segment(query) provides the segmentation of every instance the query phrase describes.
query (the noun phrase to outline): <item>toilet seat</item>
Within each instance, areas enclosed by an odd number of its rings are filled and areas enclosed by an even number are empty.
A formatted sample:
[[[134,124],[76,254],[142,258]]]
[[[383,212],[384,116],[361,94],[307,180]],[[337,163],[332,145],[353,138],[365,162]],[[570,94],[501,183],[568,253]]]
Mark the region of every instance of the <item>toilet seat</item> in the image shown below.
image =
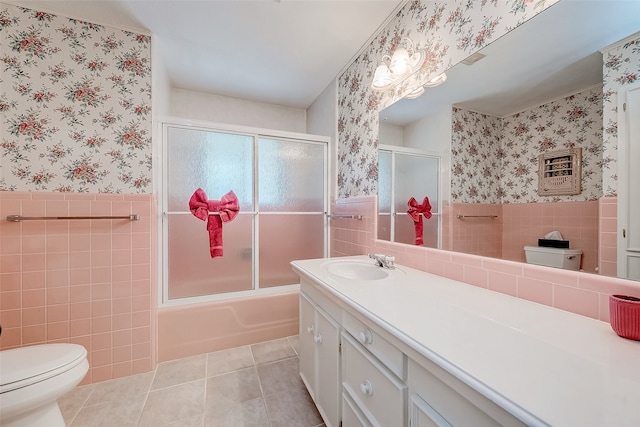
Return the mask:
[[[86,360],[87,351],[83,346],[75,344],[59,343],[30,346],[0,351],[0,394],[5,393],[43,381],[68,371]]]

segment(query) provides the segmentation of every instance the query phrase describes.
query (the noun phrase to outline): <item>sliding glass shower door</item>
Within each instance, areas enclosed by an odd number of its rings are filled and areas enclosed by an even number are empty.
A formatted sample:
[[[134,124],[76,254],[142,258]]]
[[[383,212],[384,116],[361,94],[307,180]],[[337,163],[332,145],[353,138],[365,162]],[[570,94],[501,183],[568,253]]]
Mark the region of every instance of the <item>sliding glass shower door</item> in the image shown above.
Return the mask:
[[[254,291],[258,289],[299,283],[289,264],[292,259],[321,258],[326,252],[327,159],[327,141],[223,131],[176,124],[165,124],[163,128],[165,149],[163,221],[164,273],[164,301],[211,295]],[[241,209],[234,221],[222,223],[224,256],[215,258],[210,257],[207,223],[193,216],[189,208],[189,199],[197,188],[203,189],[209,200],[219,200],[231,190],[236,194]]]
[[[427,196],[431,207],[432,218],[428,220],[422,215],[423,229],[423,246],[438,248],[440,243],[441,216],[440,212],[439,179],[440,173],[439,169],[440,161],[439,157],[409,152],[403,152],[401,147],[396,150],[379,149],[378,218],[378,238],[401,243],[416,244],[416,233],[413,219],[407,213],[409,200],[414,197],[418,204],[422,204]]]

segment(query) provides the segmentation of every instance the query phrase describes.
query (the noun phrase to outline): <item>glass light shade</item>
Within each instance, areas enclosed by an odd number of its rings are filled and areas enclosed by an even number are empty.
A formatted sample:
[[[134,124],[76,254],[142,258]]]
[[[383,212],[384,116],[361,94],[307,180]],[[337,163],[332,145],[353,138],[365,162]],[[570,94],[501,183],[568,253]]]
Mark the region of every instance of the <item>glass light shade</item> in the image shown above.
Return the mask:
[[[390,66],[391,71],[394,76],[402,76],[407,74],[411,72],[411,68],[410,59],[408,51],[404,48],[397,48],[393,55],[391,59]]]
[[[406,95],[405,94],[404,98],[409,99],[414,99],[422,95],[425,91],[425,90],[424,86],[420,86],[414,89]]]
[[[428,87],[434,87],[439,85],[443,83],[447,80],[447,77],[445,73],[443,73],[431,79],[426,83],[424,84]]]
[[[382,63],[377,67],[375,72],[373,81],[372,86],[373,89],[384,89],[391,85],[393,81],[389,68],[386,64]]]

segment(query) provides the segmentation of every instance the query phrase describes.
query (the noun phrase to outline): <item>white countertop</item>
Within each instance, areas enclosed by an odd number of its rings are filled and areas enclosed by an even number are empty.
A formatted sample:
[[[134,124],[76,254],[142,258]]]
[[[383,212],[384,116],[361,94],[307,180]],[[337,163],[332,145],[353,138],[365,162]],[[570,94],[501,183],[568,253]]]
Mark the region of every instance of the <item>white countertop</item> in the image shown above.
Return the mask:
[[[326,270],[327,262],[349,260],[374,263],[365,256],[296,261],[292,263],[294,270],[324,284],[327,290],[412,348],[529,425],[574,426],[640,426],[640,342],[619,338],[607,323],[466,284],[406,267],[396,266],[388,279],[367,281],[346,280],[329,275]]]

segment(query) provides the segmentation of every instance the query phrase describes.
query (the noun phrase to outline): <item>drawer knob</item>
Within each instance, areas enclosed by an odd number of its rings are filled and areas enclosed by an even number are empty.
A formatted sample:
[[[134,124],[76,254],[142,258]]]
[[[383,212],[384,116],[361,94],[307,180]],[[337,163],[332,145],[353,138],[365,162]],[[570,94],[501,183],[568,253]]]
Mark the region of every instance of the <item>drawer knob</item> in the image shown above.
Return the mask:
[[[313,333],[314,331],[314,327],[315,326],[311,325],[307,327],[307,332],[309,333]]]
[[[314,339],[315,343],[320,344],[323,342],[323,339],[321,334],[318,334],[314,336]]]
[[[360,332],[359,335],[359,339],[362,344],[371,344],[373,341],[373,335],[371,330],[369,329],[365,329],[365,330]]]
[[[364,382],[360,384],[360,389],[363,394],[371,396],[373,395],[373,387],[371,383],[367,380],[364,381]]]

